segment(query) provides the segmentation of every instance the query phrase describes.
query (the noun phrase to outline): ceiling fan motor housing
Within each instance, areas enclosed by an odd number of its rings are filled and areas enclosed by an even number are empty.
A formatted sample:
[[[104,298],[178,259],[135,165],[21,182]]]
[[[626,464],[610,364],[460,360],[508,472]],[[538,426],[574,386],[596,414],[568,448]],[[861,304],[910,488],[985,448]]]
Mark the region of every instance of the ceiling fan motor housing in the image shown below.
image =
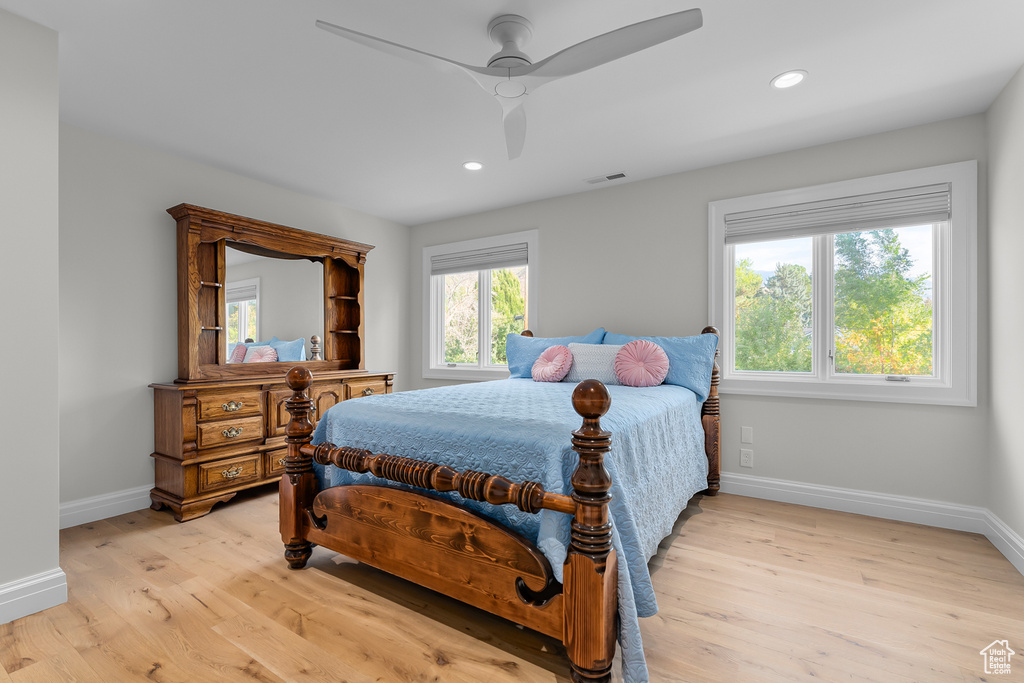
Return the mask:
[[[491,57],[488,63],[487,67],[513,67],[531,65],[531,60],[520,49],[532,36],[533,32],[532,25],[527,19],[518,15],[501,15],[492,19],[488,26],[488,34],[493,42],[501,46],[501,50]]]

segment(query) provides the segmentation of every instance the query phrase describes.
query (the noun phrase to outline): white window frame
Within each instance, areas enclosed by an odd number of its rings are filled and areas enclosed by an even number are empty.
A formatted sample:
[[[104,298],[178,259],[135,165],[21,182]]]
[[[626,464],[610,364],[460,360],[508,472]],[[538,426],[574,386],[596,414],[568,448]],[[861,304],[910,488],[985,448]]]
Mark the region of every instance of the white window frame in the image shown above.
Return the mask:
[[[490,346],[490,287],[479,286],[478,316],[479,352],[477,365],[461,364],[454,366],[443,363],[440,354],[443,348],[443,310],[444,300],[443,275],[431,276],[431,258],[437,256],[479,250],[492,249],[526,243],[528,252],[527,303],[527,318],[531,328],[537,328],[539,254],[537,229],[491,237],[474,239],[432,246],[423,247],[422,273],[424,298],[423,363],[423,377],[430,379],[467,380],[482,381],[507,378],[509,374],[507,365],[493,365],[488,362],[491,357],[483,351]]]
[[[721,333],[721,393],[966,406],[977,406],[977,161],[969,161],[822,185],[709,202],[709,318]],[[950,183],[950,220],[937,224],[933,234],[933,273],[936,308],[933,315],[934,377],[912,377],[907,381],[890,381],[884,376],[836,375],[826,358],[833,339],[834,316],[830,306],[833,256],[831,235],[816,237],[812,282],[814,329],[812,372],[808,373],[736,372],[734,362],[735,341],[734,246],[725,243],[725,215],[936,184]]]
[[[227,317],[227,307],[232,301],[232,292],[239,290],[251,288],[255,290],[255,296],[252,298],[241,299],[238,301],[251,301],[255,300],[255,324],[256,336],[253,341],[260,340],[260,277],[234,281],[225,284],[225,316]],[[242,333],[242,320],[240,315],[239,321],[240,343],[244,342],[246,336]],[[227,331],[225,331],[225,339],[227,336]]]

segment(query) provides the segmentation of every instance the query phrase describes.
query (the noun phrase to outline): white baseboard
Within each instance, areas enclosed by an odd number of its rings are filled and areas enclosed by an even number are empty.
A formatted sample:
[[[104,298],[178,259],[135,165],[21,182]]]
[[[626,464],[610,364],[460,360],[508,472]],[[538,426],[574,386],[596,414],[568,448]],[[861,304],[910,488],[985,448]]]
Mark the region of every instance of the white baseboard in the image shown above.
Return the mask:
[[[72,501],[60,504],[60,528],[63,529],[131,512],[149,507],[151,502],[149,495],[151,487],[145,486]]]
[[[721,477],[721,491],[726,493],[921,524],[937,527],[983,534],[1024,575],[1024,539],[986,508],[886,494],[767,478],[736,473],[722,472]]]
[[[58,568],[5,584],[0,585],[0,624],[4,624],[49,608],[62,604],[67,601],[67,582],[64,572]]]
[[[993,545],[1024,575],[1024,538],[1009,527],[999,518],[987,510],[989,530],[983,532]]]

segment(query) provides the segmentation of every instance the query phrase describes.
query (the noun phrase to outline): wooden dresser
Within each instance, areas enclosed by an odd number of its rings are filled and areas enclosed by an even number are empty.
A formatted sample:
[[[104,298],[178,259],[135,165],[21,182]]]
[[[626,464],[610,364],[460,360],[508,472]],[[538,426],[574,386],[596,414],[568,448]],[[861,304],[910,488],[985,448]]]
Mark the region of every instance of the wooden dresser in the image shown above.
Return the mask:
[[[155,394],[155,488],[151,491],[152,507],[169,506],[178,522],[206,515],[215,503],[229,500],[240,490],[279,480],[284,471],[285,431],[289,417],[284,404],[292,395],[281,375],[280,382],[254,381],[209,384],[201,387],[184,384],[152,384]],[[393,374],[339,372],[331,374],[318,373],[310,390],[314,405],[314,421],[337,402],[377,393],[391,393]]]
[[[286,372],[295,365],[305,365],[316,378],[309,394],[314,401],[314,421],[336,403],[376,393],[391,393],[394,374],[387,372],[369,372],[364,369],[364,309],[363,270],[369,245],[186,204],[167,209],[177,224],[178,378],[172,382],[153,384],[155,411],[155,486],[151,491],[152,509],[169,508],[179,522],[203,516],[217,503],[229,500],[240,490],[279,480],[284,470],[285,430],[289,417],[283,404],[292,394],[285,384]],[[318,346],[312,348],[312,361],[228,363],[230,315],[225,298],[229,280],[227,261],[228,249],[279,263],[320,264],[323,282],[317,274],[312,287],[301,290],[301,299],[288,299],[289,309],[307,310],[299,304],[312,303],[312,315],[302,314],[300,328],[324,336],[323,356]],[[263,279],[264,292],[292,290],[300,278],[288,276],[283,280]],[[266,339],[279,334],[284,341],[305,335],[267,322]],[[275,320],[269,312],[260,312],[262,319]]]

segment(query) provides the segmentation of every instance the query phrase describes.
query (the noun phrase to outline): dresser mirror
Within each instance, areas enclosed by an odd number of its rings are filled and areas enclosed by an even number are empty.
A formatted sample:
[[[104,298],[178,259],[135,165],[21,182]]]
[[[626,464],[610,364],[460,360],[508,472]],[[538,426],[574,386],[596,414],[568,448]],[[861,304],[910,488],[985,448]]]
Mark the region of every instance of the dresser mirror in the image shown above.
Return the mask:
[[[179,383],[207,382],[281,376],[292,363],[303,362],[313,371],[363,371],[363,271],[366,255],[372,246],[182,203],[167,210],[177,220],[178,284],[178,337]],[[280,352],[287,360],[276,362],[230,362],[238,334],[259,341],[295,342],[304,339],[303,349]],[[243,329],[236,319],[239,303],[254,293],[241,291],[240,283],[258,283],[258,306],[256,326]],[[312,356],[312,336],[319,336],[321,361],[304,361]]]
[[[286,341],[304,339],[302,359],[307,360],[311,355],[311,340],[314,335],[322,340],[325,336],[323,293],[323,261],[289,257],[272,257],[254,254],[237,242],[226,241],[225,264],[226,268],[225,283],[227,357],[230,363],[235,344],[249,340],[260,341],[275,338]]]

